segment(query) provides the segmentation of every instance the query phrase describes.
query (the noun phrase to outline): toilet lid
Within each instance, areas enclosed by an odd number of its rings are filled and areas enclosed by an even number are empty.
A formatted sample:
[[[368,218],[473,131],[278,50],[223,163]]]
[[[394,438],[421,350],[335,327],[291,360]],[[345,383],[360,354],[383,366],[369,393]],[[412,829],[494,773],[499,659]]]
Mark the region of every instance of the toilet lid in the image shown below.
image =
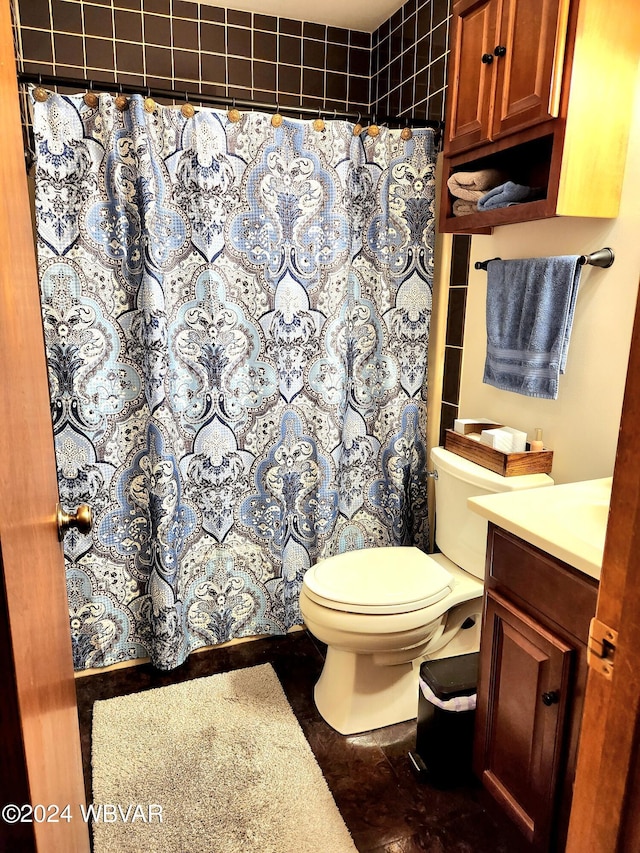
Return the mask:
[[[347,612],[391,614],[413,611],[435,604],[451,592],[453,579],[449,572],[416,547],[387,547],[362,549],[339,554],[322,561],[307,571],[304,577],[305,589],[310,598],[320,604]]]

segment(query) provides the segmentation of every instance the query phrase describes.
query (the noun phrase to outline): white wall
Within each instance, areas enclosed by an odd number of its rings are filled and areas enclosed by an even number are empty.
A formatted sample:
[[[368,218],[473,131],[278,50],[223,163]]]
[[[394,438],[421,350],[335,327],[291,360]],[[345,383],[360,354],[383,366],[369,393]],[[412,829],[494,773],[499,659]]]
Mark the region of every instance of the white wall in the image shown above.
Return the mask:
[[[472,240],[460,397],[460,417],[487,417],[527,432],[532,439],[535,427],[542,427],[545,446],[554,450],[553,479],[559,483],[611,476],[613,471],[631,335],[640,275],[640,89],[638,85],[619,217],[614,220],[573,218],[562,218],[499,227],[489,236],[475,236]],[[606,246],[611,247],[617,256],[614,265],[606,270],[588,266],[583,267],[566,369],[566,373],[560,377],[558,399],[554,401],[533,398],[500,390],[482,383],[486,346],[485,303],[486,295],[486,272],[473,269],[475,261],[499,257],[505,259],[570,254],[586,254]],[[585,136],[598,133],[598,123],[606,120],[606,111],[594,111],[594,125],[585,128]]]

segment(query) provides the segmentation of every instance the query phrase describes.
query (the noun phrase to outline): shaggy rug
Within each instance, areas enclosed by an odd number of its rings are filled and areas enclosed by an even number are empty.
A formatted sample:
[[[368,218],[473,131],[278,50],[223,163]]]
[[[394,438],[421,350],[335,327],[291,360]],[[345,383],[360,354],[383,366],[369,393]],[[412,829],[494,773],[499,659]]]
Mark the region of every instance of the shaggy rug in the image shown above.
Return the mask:
[[[262,665],[94,703],[93,719],[93,823],[94,853],[258,853],[355,853],[355,847],[317,763],[271,666]]]

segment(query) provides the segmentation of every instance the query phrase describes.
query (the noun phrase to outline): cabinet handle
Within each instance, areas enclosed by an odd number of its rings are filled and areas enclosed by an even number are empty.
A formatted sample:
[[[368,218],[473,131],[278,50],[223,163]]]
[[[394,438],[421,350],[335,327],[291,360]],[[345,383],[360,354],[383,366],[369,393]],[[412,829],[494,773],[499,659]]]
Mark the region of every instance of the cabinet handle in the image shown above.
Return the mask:
[[[482,63],[485,64],[491,64],[493,61],[493,55],[489,53],[484,53],[481,58]]]
[[[495,47],[494,52],[495,56],[500,57],[501,57],[505,56],[507,51],[506,47],[502,45],[499,45]]]
[[[550,706],[559,702],[560,694],[558,690],[554,690],[552,691],[544,692],[542,695],[542,701],[546,706]]]

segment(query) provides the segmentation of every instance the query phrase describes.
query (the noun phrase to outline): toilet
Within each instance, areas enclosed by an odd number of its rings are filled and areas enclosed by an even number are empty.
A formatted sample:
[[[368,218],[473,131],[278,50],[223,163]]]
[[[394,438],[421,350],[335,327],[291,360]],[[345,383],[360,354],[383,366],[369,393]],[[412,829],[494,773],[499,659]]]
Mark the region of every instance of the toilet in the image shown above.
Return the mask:
[[[467,508],[468,497],[554,485],[546,473],[504,477],[440,447],[432,449],[431,458],[436,474],[436,544],[440,552],[429,555],[412,546],[368,548],[338,554],[317,563],[304,574],[299,605],[308,630],[327,647],[325,665],[313,692],[316,706],[323,719],[338,732],[346,735],[376,729],[417,716],[419,664],[424,660],[470,653],[479,649],[487,528],[487,522]]]

